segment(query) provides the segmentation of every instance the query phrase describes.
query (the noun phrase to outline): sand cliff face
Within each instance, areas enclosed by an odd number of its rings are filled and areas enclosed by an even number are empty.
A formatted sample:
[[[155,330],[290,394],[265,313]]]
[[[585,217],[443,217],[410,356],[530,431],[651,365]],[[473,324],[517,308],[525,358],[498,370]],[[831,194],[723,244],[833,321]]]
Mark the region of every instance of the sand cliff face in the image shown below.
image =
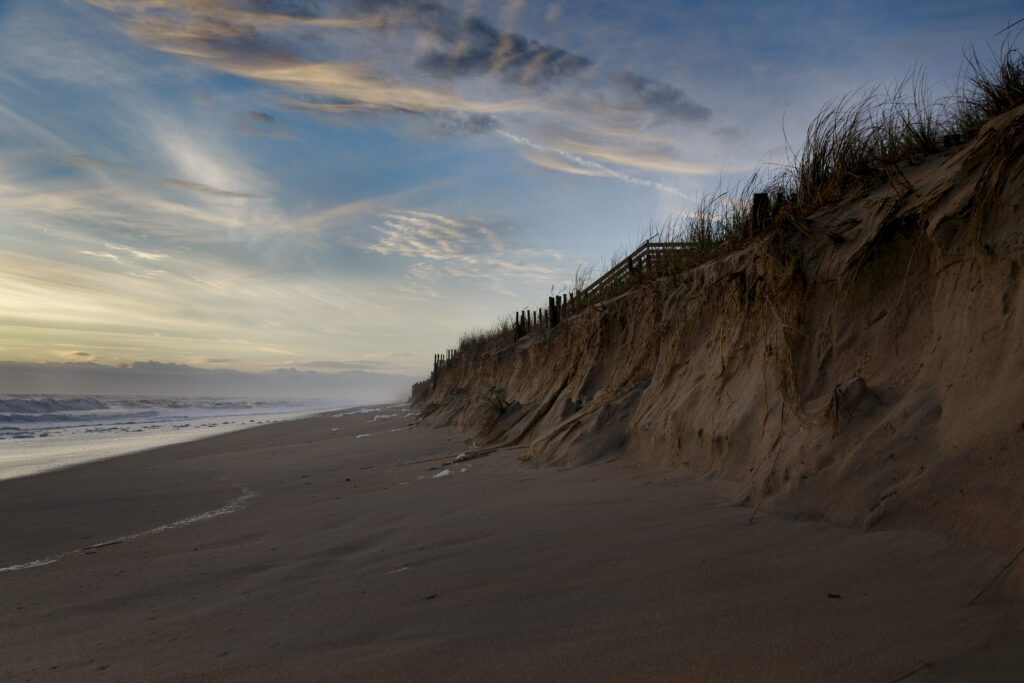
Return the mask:
[[[1016,550],[1024,541],[1024,168],[1024,107],[991,121],[974,140],[894,171],[888,181],[815,212],[800,230],[777,231],[736,252],[672,277],[664,277],[563,321],[555,330],[522,338],[513,346],[458,358],[416,401],[431,421],[476,431],[489,443],[521,443],[535,462],[569,466],[621,454],[647,461],[682,465],[739,482],[737,500],[788,515],[866,527],[899,522],[956,529],[994,548]]]

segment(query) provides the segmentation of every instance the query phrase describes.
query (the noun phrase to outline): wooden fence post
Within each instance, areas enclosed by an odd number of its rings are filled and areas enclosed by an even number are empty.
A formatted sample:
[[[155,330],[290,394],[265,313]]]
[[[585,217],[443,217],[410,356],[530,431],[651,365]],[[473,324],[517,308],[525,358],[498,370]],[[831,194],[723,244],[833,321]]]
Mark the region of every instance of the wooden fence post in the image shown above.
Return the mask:
[[[754,193],[751,215],[751,228],[750,232],[751,236],[764,230],[767,226],[770,208],[770,202],[768,193]]]
[[[548,325],[549,329],[553,329],[558,323],[558,311],[556,305],[556,301],[555,297],[549,297],[548,308]]]

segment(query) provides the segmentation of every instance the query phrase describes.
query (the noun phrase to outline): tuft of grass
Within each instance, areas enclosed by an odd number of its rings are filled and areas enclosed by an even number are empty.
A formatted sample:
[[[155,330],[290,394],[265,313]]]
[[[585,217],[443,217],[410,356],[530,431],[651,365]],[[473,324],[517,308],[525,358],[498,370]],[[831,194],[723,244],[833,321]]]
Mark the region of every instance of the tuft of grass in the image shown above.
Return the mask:
[[[460,337],[457,348],[459,353],[470,353],[482,350],[496,343],[510,343],[514,341],[515,333],[515,322],[514,315],[506,315],[499,319],[495,324],[488,328],[475,328],[463,333]]]
[[[962,135],[967,138],[973,135],[989,120],[1024,103],[1024,56],[1015,45],[1021,34],[1019,30],[1005,38],[998,51],[990,51],[990,58],[988,62],[980,58],[976,50],[972,48],[965,54],[965,63],[960,75],[956,92],[953,117]]]
[[[964,141],[976,135],[985,122],[1024,103],[1024,58],[1014,45],[1020,32],[1008,37],[987,63],[973,49],[966,53],[958,84],[951,93],[942,98],[933,98],[923,71],[916,69],[889,87],[853,93],[837,101],[827,103],[809,125],[803,146],[781,167],[768,174],[766,188],[782,192],[790,211],[804,215],[855,187],[863,187],[893,177],[900,164],[915,163],[925,156],[940,149],[946,141]]]
[[[966,51],[957,84],[947,96],[934,98],[923,70],[916,68],[889,86],[859,90],[826,104],[808,126],[802,147],[790,151],[781,165],[758,169],[744,185],[727,189],[719,188],[700,197],[692,211],[650,224],[635,246],[647,241],[685,243],[690,246],[672,266],[677,269],[688,268],[737,248],[756,236],[750,230],[754,194],[766,193],[770,201],[767,230],[794,228],[804,230],[807,214],[857,188],[865,188],[887,181],[898,187],[902,172],[899,166],[914,163],[949,144],[956,144],[976,136],[988,120],[1024,104],[1024,56],[1015,46],[1023,30],[1008,32],[1000,46],[983,59],[974,48]],[[471,330],[460,337],[459,352],[471,352],[515,341],[514,316],[508,315],[489,328]],[[582,291],[593,279],[593,268],[578,267],[572,284],[561,288],[561,292]],[[634,250],[618,250],[603,270],[610,269]],[[633,285],[624,281],[622,290]],[[619,292],[610,287],[611,296]]]

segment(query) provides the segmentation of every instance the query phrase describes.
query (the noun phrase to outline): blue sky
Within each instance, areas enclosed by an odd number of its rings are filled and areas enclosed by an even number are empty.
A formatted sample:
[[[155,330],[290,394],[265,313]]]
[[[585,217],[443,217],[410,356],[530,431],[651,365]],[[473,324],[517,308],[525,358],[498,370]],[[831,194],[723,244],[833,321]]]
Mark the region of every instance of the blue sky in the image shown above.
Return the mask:
[[[287,367],[426,373],[432,356],[468,328],[488,326],[508,311],[538,305],[582,264],[598,264],[637,237],[647,224],[691,208],[694,196],[782,158],[785,130],[795,142],[823,102],[869,83],[890,81],[920,65],[941,94],[953,84],[965,45],[997,43],[996,32],[1022,14],[1019,2],[640,2],[348,0],[0,0],[0,292],[0,360],[129,363],[149,360],[251,370]]]

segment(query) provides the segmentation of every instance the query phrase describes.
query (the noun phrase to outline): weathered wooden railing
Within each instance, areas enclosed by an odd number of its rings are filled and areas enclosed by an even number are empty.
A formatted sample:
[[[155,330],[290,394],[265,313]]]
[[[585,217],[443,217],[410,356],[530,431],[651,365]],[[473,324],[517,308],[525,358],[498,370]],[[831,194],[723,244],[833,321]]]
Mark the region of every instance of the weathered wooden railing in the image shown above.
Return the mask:
[[[685,256],[693,249],[693,244],[686,242],[655,242],[648,240],[578,294],[584,300],[594,304],[629,288],[638,278],[646,276],[659,276],[675,270],[685,261]]]
[[[642,278],[656,277],[676,271],[686,263],[686,255],[693,247],[692,243],[672,242],[656,242],[648,240],[584,289],[549,297],[547,308],[516,311],[512,330],[514,337],[518,339],[540,329],[550,329],[556,327],[563,318],[573,315],[588,306],[603,301],[629,289]],[[456,361],[459,356],[459,349],[449,349],[441,354],[435,354],[431,378],[435,379],[442,370]]]
[[[516,340],[541,329],[553,329],[563,318],[576,314],[591,305],[605,301],[632,288],[638,281],[670,274],[688,266],[692,261],[689,257],[695,245],[690,242],[657,242],[649,239],[584,289],[549,297],[547,307],[516,312],[512,331]],[[764,229],[772,219],[773,208],[767,193],[758,193],[753,196],[747,234],[752,235]],[[449,349],[444,353],[435,355],[431,379],[436,380],[438,374],[457,360],[459,349]]]

